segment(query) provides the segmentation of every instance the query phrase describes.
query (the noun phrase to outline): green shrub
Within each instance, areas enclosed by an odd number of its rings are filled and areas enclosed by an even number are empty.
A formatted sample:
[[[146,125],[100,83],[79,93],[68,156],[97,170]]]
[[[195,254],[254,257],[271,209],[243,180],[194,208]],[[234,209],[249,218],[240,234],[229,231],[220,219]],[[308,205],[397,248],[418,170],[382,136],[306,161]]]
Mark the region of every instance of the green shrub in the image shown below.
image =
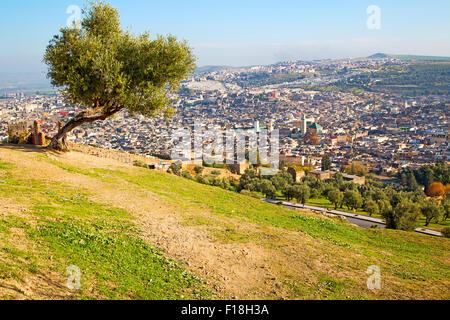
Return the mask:
[[[139,167],[145,168],[149,168],[147,164],[142,161],[138,160],[135,160],[133,163],[134,166]]]
[[[181,173],[182,168],[181,165],[174,163],[172,163],[169,168],[168,172],[171,173],[173,173],[175,175],[180,176],[182,172]]]
[[[450,238],[450,227],[445,227],[441,230],[441,234],[442,233],[444,237],[449,238]]]
[[[186,170],[182,172],[181,175],[183,177],[190,180],[195,180],[195,177],[189,172],[191,171]]]
[[[244,195],[258,199],[260,198],[260,196],[257,192],[251,191],[244,189],[240,191],[240,194]]]

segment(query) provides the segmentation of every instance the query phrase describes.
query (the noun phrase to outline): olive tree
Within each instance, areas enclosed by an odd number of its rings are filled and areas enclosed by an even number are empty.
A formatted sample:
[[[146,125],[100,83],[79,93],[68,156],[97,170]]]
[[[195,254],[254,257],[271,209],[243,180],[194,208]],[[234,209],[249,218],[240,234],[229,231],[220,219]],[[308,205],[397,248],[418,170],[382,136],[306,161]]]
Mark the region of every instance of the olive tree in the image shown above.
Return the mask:
[[[421,213],[420,206],[416,203],[411,202],[410,200],[404,199],[394,207],[386,206],[382,214],[386,221],[386,227],[390,229],[396,229],[401,230],[412,231],[416,227],[417,221]]]
[[[344,194],[344,196],[343,201],[348,208],[348,209],[357,210],[362,204],[362,198],[359,192],[355,190],[347,190]]]
[[[271,181],[267,179],[263,179],[259,184],[259,188],[260,192],[264,194],[266,198],[274,198],[276,195],[276,191],[277,191],[275,187]]]
[[[447,193],[447,196],[443,199],[442,203],[443,209],[443,220],[445,221],[449,218],[450,214],[450,199]]]
[[[90,3],[90,7],[82,12],[84,16],[80,28],[72,27],[61,28],[59,34],[53,37],[46,49],[44,60],[48,67],[48,75],[53,86],[60,88],[65,100],[72,104],[79,105],[83,110],[61,127],[50,143],[50,148],[65,151],[69,150],[67,134],[80,125],[106,119],[123,110],[128,110],[131,115],[138,114],[150,117],[161,113],[169,117],[173,112],[168,93],[179,89],[180,82],[195,70],[195,59],[191,49],[185,41],[178,41],[173,35],[151,38],[148,32],[138,35],[134,35],[127,31],[121,29],[118,10],[102,1]]]
[[[294,188],[294,196],[297,201],[302,203],[304,205],[310,198],[310,189],[306,184],[303,184],[299,185],[295,185]]]
[[[327,199],[334,204],[335,208],[336,210],[338,206],[343,200],[344,196],[344,195],[338,188],[330,190],[327,194]]]
[[[422,214],[425,218],[425,226],[428,226],[430,222],[435,221],[435,222],[439,222],[443,214],[444,208],[440,206],[439,202],[433,199],[428,200],[430,201],[424,201],[420,209]]]
[[[379,207],[376,201],[370,199],[364,204],[364,208],[369,214],[371,216],[379,211]]]

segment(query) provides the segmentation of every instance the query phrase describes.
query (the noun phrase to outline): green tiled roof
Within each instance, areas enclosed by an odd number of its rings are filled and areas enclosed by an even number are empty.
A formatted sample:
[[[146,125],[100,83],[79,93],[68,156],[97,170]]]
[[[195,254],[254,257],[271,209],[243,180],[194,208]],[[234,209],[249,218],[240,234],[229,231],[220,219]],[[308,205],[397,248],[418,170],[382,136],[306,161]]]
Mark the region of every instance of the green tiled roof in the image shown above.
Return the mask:
[[[310,126],[309,127],[309,128],[317,130],[322,130],[322,128],[319,124],[315,123]]]

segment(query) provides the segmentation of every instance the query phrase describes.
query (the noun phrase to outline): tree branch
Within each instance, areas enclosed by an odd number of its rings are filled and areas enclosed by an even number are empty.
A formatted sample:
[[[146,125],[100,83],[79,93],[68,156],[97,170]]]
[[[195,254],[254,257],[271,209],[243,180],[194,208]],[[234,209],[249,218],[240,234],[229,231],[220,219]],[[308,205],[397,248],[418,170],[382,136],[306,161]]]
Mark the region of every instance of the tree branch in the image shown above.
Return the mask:
[[[125,108],[124,106],[118,106],[110,110],[103,110],[97,103],[97,108],[91,109],[86,110],[81,112],[63,126],[53,138],[51,143],[48,147],[63,151],[68,150],[68,146],[66,140],[67,134],[71,132],[74,129],[82,125],[82,124],[95,122],[101,120],[105,120],[110,117],[119,112]]]

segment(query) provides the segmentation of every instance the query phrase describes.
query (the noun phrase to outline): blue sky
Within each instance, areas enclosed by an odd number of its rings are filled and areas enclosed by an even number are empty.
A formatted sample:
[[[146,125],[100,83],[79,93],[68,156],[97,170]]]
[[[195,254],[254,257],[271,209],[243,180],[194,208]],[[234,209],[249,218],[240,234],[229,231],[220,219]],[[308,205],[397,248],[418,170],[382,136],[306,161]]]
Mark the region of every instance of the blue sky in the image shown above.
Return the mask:
[[[450,56],[450,1],[446,0],[394,0],[238,0],[217,1],[191,0],[187,1],[175,0],[112,0],[109,2],[119,9],[123,25],[137,33],[148,30],[153,34],[172,34],[189,41],[198,58],[198,65],[231,65],[235,66],[273,63],[281,60],[296,59],[316,59],[366,56],[378,52]],[[0,51],[0,72],[42,72],[45,68],[41,62],[43,52],[49,40],[66,22],[70,15],[66,11],[70,5],[84,6],[87,1],[69,0],[0,0],[0,34],[2,43]],[[381,10],[381,30],[368,29],[366,23],[369,17],[365,10],[371,5],[377,5]]]

